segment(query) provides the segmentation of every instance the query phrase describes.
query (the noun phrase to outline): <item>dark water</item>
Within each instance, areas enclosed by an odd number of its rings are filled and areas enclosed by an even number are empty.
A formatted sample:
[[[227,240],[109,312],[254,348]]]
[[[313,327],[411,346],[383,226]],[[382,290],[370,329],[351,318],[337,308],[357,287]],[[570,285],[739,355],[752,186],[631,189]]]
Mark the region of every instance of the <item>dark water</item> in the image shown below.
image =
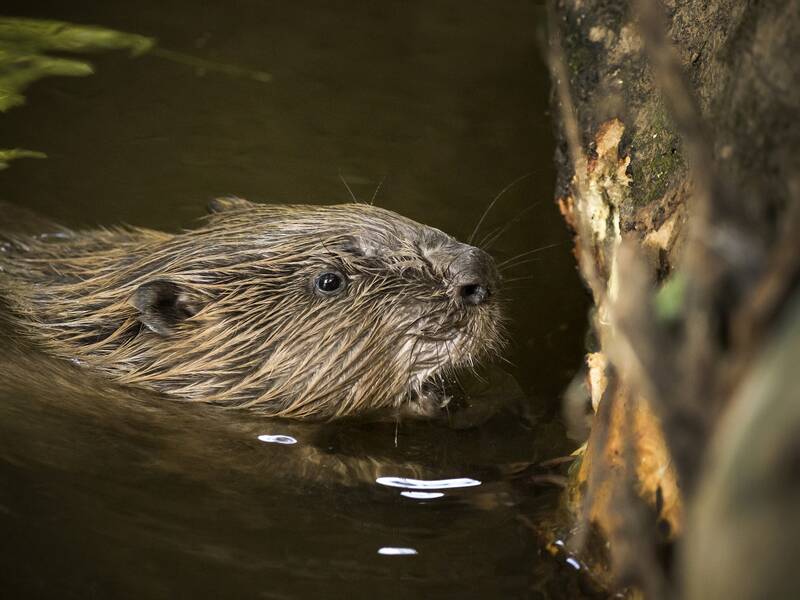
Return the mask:
[[[368,201],[382,181],[375,202],[466,239],[491,198],[521,174],[534,173],[505,194],[481,231],[511,223],[492,251],[499,259],[556,242],[510,276],[530,278],[509,284],[513,339],[506,379],[497,373],[485,392],[486,402],[508,405],[494,417],[444,423],[302,425],[201,408],[171,405],[105,388],[63,365],[46,361],[6,339],[7,380],[0,399],[0,596],[57,598],[573,598],[579,585],[570,568],[551,558],[528,524],[549,521],[558,491],[530,484],[523,466],[572,450],[557,422],[558,398],[582,352],[584,304],[562,222],[552,203],[552,141],[547,106],[549,85],[536,43],[541,13],[532,2],[272,2],[16,2],[3,4],[4,13],[90,23],[157,37],[162,48],[272,73],[271,84],[196,68],[154,54],[132,59],[122,54],[92,56],[98,73],[86,79],[47,79],[30,88],[27,105],[0,117],[2,144],[47,152],[47,161],[20,161],[0,174],[1,198],[76,227],[124,222],[169,230],[192,225],[213,195],[236,194],[263,202],[336,203],[350,200],[340,174],[360,199]],[[419,499],[375,481],[388,476],[476,479],[482,485],[445,490],[443,497]],[[299,442],[289,446],[257,440],[261,434],[291,435]],[[415,555],[384,555],[380,548],[415,549]]]

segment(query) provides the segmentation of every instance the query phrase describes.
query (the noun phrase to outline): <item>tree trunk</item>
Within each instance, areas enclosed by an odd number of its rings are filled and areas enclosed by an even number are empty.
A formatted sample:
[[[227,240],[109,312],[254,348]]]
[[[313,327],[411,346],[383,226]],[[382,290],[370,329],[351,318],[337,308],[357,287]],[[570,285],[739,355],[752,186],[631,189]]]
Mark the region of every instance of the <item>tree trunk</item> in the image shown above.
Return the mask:
[[[784,368],[800,341],[800,275],[800,8],[795,0],[686,0],[680,1],[553,0],[550,5],[549,55],[554,79],[553,103],[559,116],[558,203],[575,236],[575,256],[595,303],[591,324],[598,344],[587,356],[587,385],[595,412],[590,435],[570,491],[570,504],[578,524],[573,546],[585,550],[592,531],[607,541],[615,585],[637,587],[653,599],[675,594],[696,598],[763,597],[764,590],[800,598],[800,580],[786,581],[800,535],[800,393],[795,370]],[[780,530],[780,518],[795,534],[756,549],[764,534]],[[758,485],[759,494],[744,495],[740,484],[744,479]],[[759,551],[760,568],[748,568],[748,558]],[[733,535],[742,519],[755,525]],[[730,551],[712,553],[717,541]],[[754,573],[755,583],[736,585]],[[674,546],[679,560],[668,560]],[[750,456],[734,463],[731,456]]]

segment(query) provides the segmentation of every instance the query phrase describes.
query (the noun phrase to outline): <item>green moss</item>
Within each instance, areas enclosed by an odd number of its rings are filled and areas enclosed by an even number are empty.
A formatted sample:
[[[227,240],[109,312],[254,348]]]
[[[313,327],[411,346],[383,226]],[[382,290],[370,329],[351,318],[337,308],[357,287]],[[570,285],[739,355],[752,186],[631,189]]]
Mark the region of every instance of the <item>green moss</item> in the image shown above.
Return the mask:
[[[644,115],[643,127],[637,132],[631,148],[631,171],[633,192],[632,196],[637,205],[646,205],[659,199],[666,193],[675,173],[683,171],[685,164],[681,151],[681,141],[664,107],[659,103],[655,108]]]
[[[575,44],[568,44],[567,63],[571,77],[580,77],[585,74],[591,65],[594,58],[591,51],[585,45]]]

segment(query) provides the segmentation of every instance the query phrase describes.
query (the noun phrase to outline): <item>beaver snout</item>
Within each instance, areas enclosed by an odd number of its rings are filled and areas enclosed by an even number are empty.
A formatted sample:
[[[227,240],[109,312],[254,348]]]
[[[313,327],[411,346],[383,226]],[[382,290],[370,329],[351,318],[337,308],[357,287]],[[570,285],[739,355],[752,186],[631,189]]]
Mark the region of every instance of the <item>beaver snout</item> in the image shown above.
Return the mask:
[[[454,293],[466,304],[476,306],[487,302],[492,295],[498,291],[500,275],[491,256],[481,249],[467,245],[463,245],[449,269],[453,277]]]

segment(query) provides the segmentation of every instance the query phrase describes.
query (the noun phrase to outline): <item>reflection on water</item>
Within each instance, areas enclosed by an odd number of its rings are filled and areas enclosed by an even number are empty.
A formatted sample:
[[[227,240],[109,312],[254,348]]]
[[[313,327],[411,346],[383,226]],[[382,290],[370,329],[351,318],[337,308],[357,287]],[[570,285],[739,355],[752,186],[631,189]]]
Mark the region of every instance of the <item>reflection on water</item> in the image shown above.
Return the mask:
[[[550,510],[557,490],[519,491],[511,479],[521,461],[538,461],[531,428],[515,413],[501,413],[480,427],[453,429],[445,423],[401,423],[357,423],[312,424],[266,420],[246,414],[151,398],[92,379],[71,365],[45,359],[16,343],[0,360],[5,375],[0,386],[0,520],[3,530],[0,578],[19,597],[84,597],[90,591],[98,597],[228,597],[290,597],[322,598],[320,585],[335,585],[344,597],[371,597],[377,584],[391,597],[401,597],[407,581],[422,596],[442,586],[467,597],[523,596],[532,584],[530,562],[536,560],[538,542],[515,516]],[[426,560],[412,563],[375,563],[372,557],[385,557],[386,549],[412,549]],[[260,439],[267,426],[297,444],[264,443]]]
[[[279,435],[262,434],[258,436],[257,440],[267,443],[274,443],[286,445],[292,445],[297,443],[297,439],[291,436],[279,434]]]
[[[382,555],[393,556],[405,556],[414,555],[418,554],[417,550],[410,548],[387,547],[383,547],[378,550],[378,553]]]
[[[427,500],[440,498],[445,496],[445,494],[441,492],[421,492],[415,491],[403,490],[400,494],[404,497],[421,500]]]
[[[554,506],[558,490],[519,485],[524,467],[571,450],[554,418],[557,397],[580,353],[584,304],[566,244],[541,252],[509,274],[507,294],[514,338],[505,377],[495,369],[465,392],[465,407],[435,422],[347,422],[315,424],[263,420],[247,414],[163,401],[86,377],[77,367],[42,358],[20,341],[0,331],[0,581],[7,597],[116,598],[332,598],[343,597],[578,598],[578,584],[547,556],[523,519],[547,518]],[[18,162],[0,175],[3,199],[76,227],[123,222],[168,229],[191,225],[212,195],[235,193],[259,201],[340,202],[349,199],[340,174],[358,197],[375,202],[466,239],[492,196],[522,173],[535,173],[509,190],[482,226],[478,239],[511,224],[490,250],[501,259],[568,238],[552,204],[551,140],[546,111],[548,83],[536,49],[537,10],[528,1],[460,3],[450,1],[354,3],[345,10],[322,1],[215,3],[74,3],[9,0],[2,9],[10,14],[97,24],[158,38],[160,47],[206,60],[272,73],[270,83],[228,76],[157,56],[93,55],[97,73],[83,80],[51,79],[32,86],[28,105],[2,117],[4,140],[49,154],[45,161]]]
[[[473,487],[481,485],[481,481],[465,477],[436,480],[424,480],[402,477],[380,477],[375,480],[378,484],[390,487],[396,487],[408,489],[447,489]]]

